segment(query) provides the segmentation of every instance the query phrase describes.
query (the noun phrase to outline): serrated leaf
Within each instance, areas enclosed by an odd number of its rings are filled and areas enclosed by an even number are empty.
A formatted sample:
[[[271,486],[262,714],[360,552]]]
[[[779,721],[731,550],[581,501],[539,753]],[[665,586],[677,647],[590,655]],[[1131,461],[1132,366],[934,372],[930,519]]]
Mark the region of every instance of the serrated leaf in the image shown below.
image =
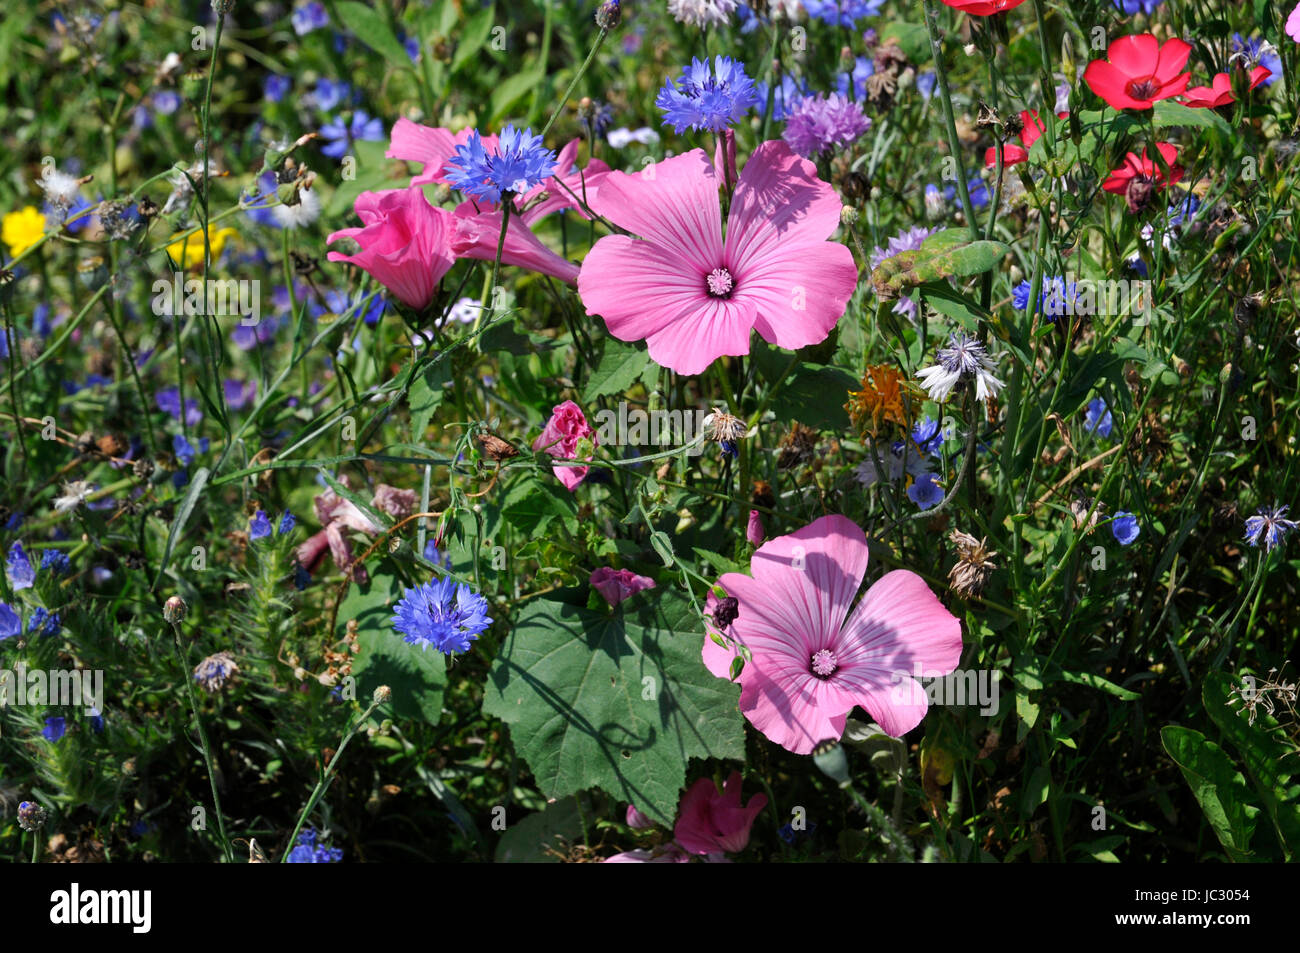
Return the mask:
[[[440,722],[443,696],[446,685],[446,662],[443,652],[406,643],[393,626],[393,605],[402,598],[403,586],[393,575],[375,573],[365,586],[353,583],[339,608],[338,619],[340,638],[349,620],[357,622],[359,652],[353,662],[352,671],[357,680],[358,700],[366,705],[377,686],[386,685],[392,689],[392,700],[377,711],[397,718],[420,719],[434,725]]]
[[[649,353],[635,344],[622,341],[612,337],[605,340],[599,363],[591,373],[583,395],[584,402],[590,403],[602,396],[625,393],[644,372],[649,361]]]
[[[484,712],[510,723],[516,749],[528,764],[541,791],[548,797],[561,797],[594,787],[635,806],[659,824],[671,826],[690,757],[744,759],[744,727],[738,708],[739,686],[713,676],[701,662],[702,624],[684,597],[667,589],[655,599],[626,604],[612,616],[544,598],[528,604],[518,618],[492,668],[485,687]]]
[[[1245,780],[1222,749],[1197,731],[1179,726],[1168,726],[1161,730],[1162,741],[1167,752],[1181,770],[1212,828],[1231,859],[1242,862],[1251,856],[1249,846],[1260,809],[1246,802],[1248,791]]]
[[[543,478],[529,476],[518,481],[512,485],[501,502],[501,517],[526,536],[536,537],[543,534],[552,521],[559,519],[569,528],[576,530],[577,510],[572,494],[554,479],[547,481]]]
[[[406,67],[411,69],[412,64],[404,46],[400,43],[380,13],[369,5],[353,0],[337,0],[334,8],[343,24],[365,45],[386,59],[388,68]]]

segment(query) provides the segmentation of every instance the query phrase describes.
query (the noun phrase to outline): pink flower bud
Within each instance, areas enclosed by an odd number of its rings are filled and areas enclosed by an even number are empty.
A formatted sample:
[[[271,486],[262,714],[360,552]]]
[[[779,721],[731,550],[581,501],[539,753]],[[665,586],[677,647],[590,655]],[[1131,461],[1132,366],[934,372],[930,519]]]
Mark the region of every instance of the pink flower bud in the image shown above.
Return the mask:
[[[615,570],[605,566],[591,573],[590,581],[592,586],[613,606],[639,591],[653,588],[657,585],[653,579],[635,574],[625,569]]]
[[[751,544],[755,546],[762,544],[765,538],[765,532],[759,511],[755,510],[751,510],[749,515],[746,534],[747,541]]]

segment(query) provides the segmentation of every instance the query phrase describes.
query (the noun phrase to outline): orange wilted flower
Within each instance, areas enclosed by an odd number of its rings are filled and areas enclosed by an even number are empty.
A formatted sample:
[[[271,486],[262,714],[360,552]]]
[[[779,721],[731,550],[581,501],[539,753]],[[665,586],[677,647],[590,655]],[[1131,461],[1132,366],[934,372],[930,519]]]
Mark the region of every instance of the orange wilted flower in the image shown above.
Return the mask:
[[[861,378],[861,391],[851,391],[845,407],[858,431],[864,432],[869,428],[872,433],[878,432],[882,421],[895,423],[904,427],[910,426],[904,403],[904,397],[917,395],[914,385],[893,365],[869,365]]]

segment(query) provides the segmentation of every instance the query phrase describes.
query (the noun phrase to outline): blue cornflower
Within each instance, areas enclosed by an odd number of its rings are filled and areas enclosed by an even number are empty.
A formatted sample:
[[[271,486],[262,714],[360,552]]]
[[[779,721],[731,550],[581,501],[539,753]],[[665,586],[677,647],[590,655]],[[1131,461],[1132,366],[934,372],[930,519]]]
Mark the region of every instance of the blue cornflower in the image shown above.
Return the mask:
[[[663,125],[671,125],[679,135],[688,127],[696,131],[722,132],[758,103],[759,97],[752,81],[745,73],[743,63],[718,55],[711,70],[708,62],[693,58],[691,66],[684,68],[676,86],[670,78],[658,93],[655,104],[665,115]]]
[[[841,96],[849,97],[849,81],[851,75],[853,86],[853,99],[858,102],[865,101],[867,94],[866,81],[874,72],[874,64],[872,60],[863,56],[857,56],[851,74],[841,71],[837,71],[836,76],[837,90]]]
[[[1297,522],[1284,518],[1290,506],[1284,505],[1279,507],[1261,507],[1254,516],[1247,518],[1245,522],[1247,533],[1246,538],[1250,545],[1257,546],[1261,538],[1263,538],[1266,550],[1271,550],[1285,539],[1286,535],[1297,528]]]
[[[1030,298],[1032,289],[1031,283],[1028,280],[1023,280],[1013,289],[1012,298],[1013,307],[1017,310],[1022,311],[1027,309]]]
[[[1126,511],[1117,511],[1111,524],[1112,533],[1116,540],[1123,546],[1128,546],[1136,540],[1140,533],[1140,527],[1135,515]]]
[[[286,859],[286,863],[336,863],[342,861],[343,853],[341,849],[327,847],[319,841],[319,836],[315,830],[309,827],[305,827],[300,831],[297,844],[290,852]]]
[[[340,81],[334,81],[327,78],[321,78],[313,90],[317,108],[323,112],[331,112],[351,98],[351,88],[348,83]]]
[[[982,209],[988,205],[990,197],[987,185],[983,179],[977,174],[968,180],[967,188],[973,209]],[[956,186],[950,185],[944,189],[944,197],[949,202],[956,202]]]
[[[317,0],[309,0],[309,2],[296,8],[291,15],[291,24],[296,34],[301,36],[329,25],[329,17],[322,3]]]
[[[156,392],[155,399],[157,407],[179,421],[181,417],[181,408],[179,392],[178,388],[168,388]],[[196,398],[186,398],[185,403],[184,415],[186,425],[190,427],[197,426],[202,420],[203,416]]]
[[[1094,432],[1104,438],[1109,438],[1111,434],[1113,425],[1112,415],[1103,397],[1097,397],[1088,403],[1084,418],[1085,432],[1090,433]]]
[[[46,549],[41,556],[40,570],[51,569],[55,575],[62,575],[70,569],[70,560],[67,554],[58,549]]]
[[[296,519],[291,511],[285,511],[278,525],[278,535],[284,535],[292,531],[296,524]]]
[[[363,110],[357,110],[352,116],[350,124],[345,124],[341,118],[337,117],[319,130],[321,137],[330,142],[321,148],[322,153],[333,158],[341,158],[349,152],[352,142],[357,141],[381,141],[385,138],[383,122],[378,118],[371,119]]]
[[[441,566],[448,570],[452,569],[452,561],[449,553],[444,554],[439,551],[434,539],[429,539],[426,543],[423,554],[424,558],[429,562],[435,565]]]
[[[61,716],[50,716],[45,719],[45,727],[42,731],[42,736],[47,740],[51,742],[57,742],[63,737],[66,731],[66,719]]]
[[[261,539],[271,535],[272,529],[268,516],[264,510],[258,509],[250,522],[249,532],[249,536],[251,540]]]
[[[402,600],[395,605],[394,629],[404,634],[404,642],[418,644],[426,651],[430,645],[447,654],[468,651],[471,642],[494,621],[487,614],[487,601],[464,584],[458,583],[450,577],[444,577],[405,591]]]
[[[927,101],[930,99],[937,84],[937,75],[932,71],[926,71],[918,74],[916,78],[916,86],[918,90]]]
[[[22,622],[20,616],[6,603],[0,601],[0,640],[22,635]]]
[[[833,26],[840,26],[852,29],[858,21],[867,17],[878,15],[885,0],[802,0],[803,5],[811,18],[819,19]]]
[[[1270,75],[1261,81],[1261,86],[1269,86],[1282,76],[1282,62],[1277,50],[1272,44],[1260,38],[1243,39],[1240,33],[1233,33],[1230,60],[1243,59],[1247,70],[1259,64],[1270,70]]]
[[[1140,12],[1150,16],[1165,0],[1114,0],[1114,6],[1123,12],[1130,15]]]
[[[927,472],[923,472],[914,478],[913,482],[907,489],[907,496],[923,510],[928,509],[937,504],[943,499],[944,495],[943,489],[935,483],[935,474]]]
[[[485,148],[480,134],[476,129],[465,144],[459,145],[445,167],[446,177],[453,186],[468,196],[494,203],[500,202],[502,193],[525,193],[552,175],[556,167],[556,154],[544,146],[541,136],[534,136],[530,128],[520,131],[508,124],[500,133],[496,150],[490,154]]]
[[[264,86],[264,97],[275,103],[279,103],[289,91],[292,85],[292,81],[290,77],[277,74],[272,74],[267,77]]]
[[[944,440],[941,423],[926,415],[923,419],[915,424],[911,432],[913,441],[922,452],[938,457]]]
[[[772,116],[774,120],[781,121],[787,118],[791,110],[801,99],[810,94],[810,88],[805,80],[797,79],[788,73],[784,73],[779,84],[774,87]],[[755,87],[758,97],[757,103],[760,114],[766,115],[768,92],[768,84],[760,80],[755,82]]]
[[[20,541],[15,541],[9,549],[6,564],[6,572],[12,589],[16,591],[32,587],[35,580],[35,571]]]

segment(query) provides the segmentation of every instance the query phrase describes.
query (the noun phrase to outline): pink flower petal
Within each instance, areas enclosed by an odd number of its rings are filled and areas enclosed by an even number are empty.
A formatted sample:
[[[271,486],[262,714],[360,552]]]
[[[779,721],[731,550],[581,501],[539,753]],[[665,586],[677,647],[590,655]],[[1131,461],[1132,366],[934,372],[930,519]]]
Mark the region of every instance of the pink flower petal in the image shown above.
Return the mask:
[[[712,164],[702,149],[695,149],[685,154],[660,161],[635,174],[613,171],[602,181],[600,190],[590,204],[597,213],[642,238],[670,249],[678,250],[682,256],[697,263],[705,274],[722,261],[721,211],[718,196],[719,182]]]

